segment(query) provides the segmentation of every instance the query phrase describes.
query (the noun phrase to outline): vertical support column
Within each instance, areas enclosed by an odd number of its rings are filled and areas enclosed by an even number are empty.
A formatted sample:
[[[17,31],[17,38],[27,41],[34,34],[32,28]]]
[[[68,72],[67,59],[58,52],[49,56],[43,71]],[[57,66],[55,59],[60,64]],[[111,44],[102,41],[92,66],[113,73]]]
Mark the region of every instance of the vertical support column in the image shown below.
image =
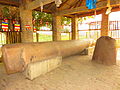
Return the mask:
[[[53,28],[53,41],[57,41],[61,40],[61,27],[62,29],[61,24],[61,16],[57,16],[53,15],[52,30]]]
[[[20,11],[21,25],[22,32],[21,37],[22,42],[33,42],[33,30],[32,17],[32,10],[26,10],[23,4],[23,7],[21,4]],[[26,25],[29,25],[30,27],[30,29],[28,30],[26,30]],[[28,3],[27,1],[26,3]],[[29,0],[29,1],[30,1],[31,0]]]
[[[109,36],[109,14],[107,15],[105,14],[105,10],[103,14],[102,12],[102,16],[101,29],[101,36]]]
[[[72,18],[72,40],[77,40],[78,38],[78,18],[79,17],[75,16],[73,17]]]
[[[36,33],[36,41],[39,42],[39,33]]]

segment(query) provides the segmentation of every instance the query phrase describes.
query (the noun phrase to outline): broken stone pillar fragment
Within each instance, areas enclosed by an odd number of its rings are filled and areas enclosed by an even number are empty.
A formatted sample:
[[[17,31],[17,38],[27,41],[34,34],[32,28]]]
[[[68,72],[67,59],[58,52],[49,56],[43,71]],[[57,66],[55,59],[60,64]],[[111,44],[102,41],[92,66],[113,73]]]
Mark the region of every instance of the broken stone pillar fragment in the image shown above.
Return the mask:
[[[90,43],[90,41],[86,40],[81,41],[79,40],[67,40],[69,41],[64,41],[48,42],[32,43],[26,43],[12,44],[4,45],[2,48],[3,57],[3,61],[5,65],[6,70],[8,74],[16,73],[17,72],[21,72],[25,70],[28,64],[35,62],[37,62],[50,59],[54,57],[59,57],[57,56],[66,57],[77,54],[83,51],[84,49],[89,47]]]
[[[102,64],[108,65],[112,65],[116,64],[116,44],[115,39],[112,38],[108,36],[103,36],[101,37],[97,40],[94,52],[92,59],[92,61],[95,61]]]

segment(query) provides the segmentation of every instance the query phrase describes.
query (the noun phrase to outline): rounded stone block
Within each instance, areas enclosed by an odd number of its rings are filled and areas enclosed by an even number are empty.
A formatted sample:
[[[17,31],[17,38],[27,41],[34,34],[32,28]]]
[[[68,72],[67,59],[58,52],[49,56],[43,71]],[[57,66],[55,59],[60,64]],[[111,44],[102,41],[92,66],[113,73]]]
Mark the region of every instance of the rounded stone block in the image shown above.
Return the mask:
[[[94,52],[92,59],[92,61],[95,61],[102,64],[108,65],[112,65],[116,64],[116,43],[115,39],[112,38],[108,36],[103,36],[101,37],[97,40]]]

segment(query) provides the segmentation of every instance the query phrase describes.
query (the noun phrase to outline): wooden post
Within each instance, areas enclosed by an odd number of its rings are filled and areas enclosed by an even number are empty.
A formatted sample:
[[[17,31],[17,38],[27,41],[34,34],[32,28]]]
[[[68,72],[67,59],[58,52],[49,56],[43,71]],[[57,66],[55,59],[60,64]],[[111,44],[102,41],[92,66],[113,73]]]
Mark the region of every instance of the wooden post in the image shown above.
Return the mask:
[[[36,33],[36,41],[39,42],[39,33]]]
[[[61,23],[61,16],[57,16],[53,15],[53,20],[52,24],[53,32],[53,41],[57,41],[61,40],[61,28],[62,30]]]
[[[32,17],[32,10],[29,10],[25,9],[24,5],[21,5],[20,7],[20,11],[21,25],[22,33],[21,34],[21,38],[22,42],[33,42],[33,30]],[[28,29],[26,29],[26,25],[29,25],[31,27]],[[31,0],[29,0],[28,1],[27,0],[25,4],[29,3],[27,2]]]
[[[104,13],[106,12],[102,13],[102,17],[101,28],[101,36],[109,36],[109,14],[107,15]]]
[[[76,16],[75,15],[72,19],[72,40],[77,40],[78,38],[78,17]]]

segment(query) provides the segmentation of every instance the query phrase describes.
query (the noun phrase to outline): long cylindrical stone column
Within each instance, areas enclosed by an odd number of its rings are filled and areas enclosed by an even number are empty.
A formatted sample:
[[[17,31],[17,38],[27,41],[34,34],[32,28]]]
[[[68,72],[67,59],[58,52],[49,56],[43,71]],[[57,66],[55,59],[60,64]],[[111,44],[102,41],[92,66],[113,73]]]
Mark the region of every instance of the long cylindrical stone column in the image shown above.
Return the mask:
[[[31,43],[15,44],[5,45],[2,47],[2,51],[4,60],[3,60],[5,64],[6,68],[8,74],[17,72],[22,71],[24,70],[27,65],[28,64],[32,62],[35,62],[48,59],[53,58],[59,56],[65,57],[73,55],[81,52],[86,48],[89,46],[90,42],[88,41],[72,40],[68,41],[62,41],[52,42],[36,43]]]

